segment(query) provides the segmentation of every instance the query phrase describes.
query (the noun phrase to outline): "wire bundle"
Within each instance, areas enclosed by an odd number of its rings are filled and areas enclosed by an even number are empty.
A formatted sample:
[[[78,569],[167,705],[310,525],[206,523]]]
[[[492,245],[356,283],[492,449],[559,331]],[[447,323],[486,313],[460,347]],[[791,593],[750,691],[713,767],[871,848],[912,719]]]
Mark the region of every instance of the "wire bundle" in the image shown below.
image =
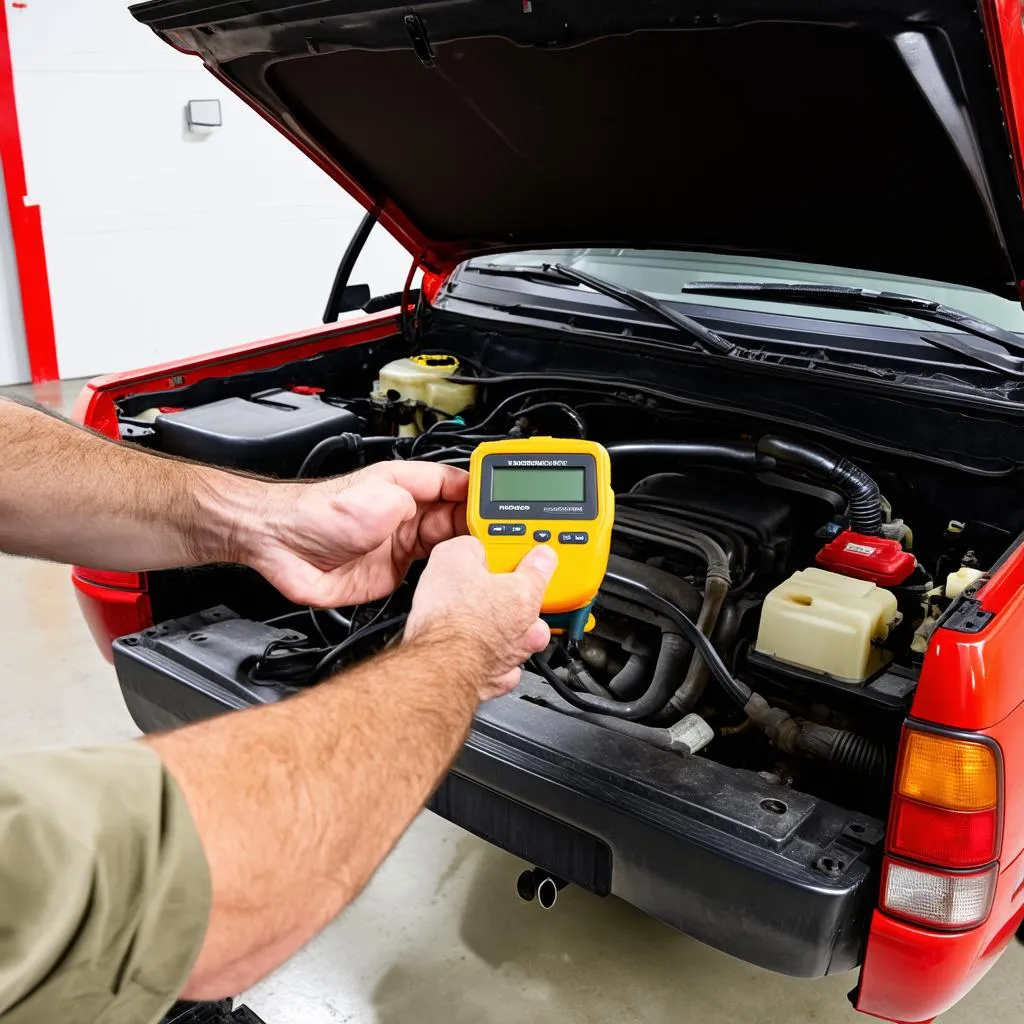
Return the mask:
[[[305,640],[275,640],[266,647],[261,656],[253,661],[247,670],[247,677],[252,683],[303,687],[313,685],[324,680],[349,655],[364,642],[392,631],[400,631],[407,617],[403,614],[381,620],[379,612],[370,623],[353,633],[339,644],[325,647],[308,647]]]

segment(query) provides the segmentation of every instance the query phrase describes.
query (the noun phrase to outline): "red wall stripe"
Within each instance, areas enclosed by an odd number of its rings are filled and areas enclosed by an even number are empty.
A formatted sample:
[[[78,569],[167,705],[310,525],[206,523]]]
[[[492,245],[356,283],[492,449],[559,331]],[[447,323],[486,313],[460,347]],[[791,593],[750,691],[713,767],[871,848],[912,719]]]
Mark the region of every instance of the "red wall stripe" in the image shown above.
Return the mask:
[[[52,308],[40,211],[38,206],[26,206],[27,186],[15,98],[13,71],[5,5],[7,0],[0,0],[0,157],[18,274],[27,349],[33,383],[42,383],[59,379]]]

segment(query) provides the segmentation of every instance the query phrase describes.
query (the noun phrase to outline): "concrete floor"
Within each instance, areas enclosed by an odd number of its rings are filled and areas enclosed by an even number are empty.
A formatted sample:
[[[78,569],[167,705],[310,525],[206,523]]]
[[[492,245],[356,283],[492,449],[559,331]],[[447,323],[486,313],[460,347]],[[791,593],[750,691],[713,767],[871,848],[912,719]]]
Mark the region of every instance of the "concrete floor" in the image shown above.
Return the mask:
[[[516,899],[513,886],[522,863],[426,813],[417,820],[357,903],[296,958],[244,997],[269,1024],[489,1024],[617,1024],[731,1020],[744,1023],[865,1021],[850,1009],[844,994],[854,986],[855,974],[806,983],[779,977],[736,961],[676,933],[615,899],[601,900],[568,888],[549,914]],[[97,653],[78,613],[65,568],[0,556],[0,619],[13,642],[0,645],[0,751],[36,746],[84,745],[126,739],[136,731],[121,702],[111,667]],[[943,1020],[949,1024],[986,1024],[1024,1020],[1024,947],[1013,946],[983,983]],[[59,407],[77,388],[53,391],[48,398]]]

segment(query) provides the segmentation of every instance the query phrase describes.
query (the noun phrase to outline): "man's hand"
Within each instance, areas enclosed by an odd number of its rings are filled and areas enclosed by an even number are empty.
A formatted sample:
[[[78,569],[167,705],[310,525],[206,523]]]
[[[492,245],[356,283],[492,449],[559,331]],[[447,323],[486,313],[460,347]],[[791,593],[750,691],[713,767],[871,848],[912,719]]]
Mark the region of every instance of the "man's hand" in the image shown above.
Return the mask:
[[[508,692],[518,683],[522,664],[532,655],[544,650],[550,639],[549,627],[539,617],[543,595],[557,565],[557,555],[551,547],[538,546],[527,554],[513,573],[493,574],[488,570],[483,546],[476,538],[460,537],[439,545],[431,556],[417,587],[405,632],[405,643],[430,635],[450,643],[455,657],[480,658],[488,673],[478,695],[482,701]]]
[[[233,556],[257,570],[290,600],[319,607],[339,607],[377,599],[390,593],[401,583],[413,562],[427,556],[436,545],[466,531],[465,516],[468,476],[463,470],[429,463],[388,461],[344,477],[304,484],[263,483],[252,510],[242,515],[235,542],[239,549]]]

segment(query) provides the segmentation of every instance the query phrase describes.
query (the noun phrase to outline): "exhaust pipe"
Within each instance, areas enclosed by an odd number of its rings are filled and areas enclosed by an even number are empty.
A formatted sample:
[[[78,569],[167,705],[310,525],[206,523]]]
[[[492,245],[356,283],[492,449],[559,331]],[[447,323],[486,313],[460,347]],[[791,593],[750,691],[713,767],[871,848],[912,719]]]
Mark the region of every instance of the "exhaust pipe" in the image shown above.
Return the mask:
[[[521,873],[517,879],[516,890],[519,897],[525,902],[531,902],[537,894],[537,887],[538,889],[536,874],[532,868]]]
[[[566,887],[566,882],[551,875],[539,868],[534,868],[522,872],[517,879],[516,890],[519,897],[526,902],[530,902],[536,897],[542,909],[549,910],[556,904],[559,891]]]
[[[537,890],[537,896],[539,904],[544,910],[548,910],[552,909],[557,901],[559,886],[554,878],[547,876],[540,881]]]

